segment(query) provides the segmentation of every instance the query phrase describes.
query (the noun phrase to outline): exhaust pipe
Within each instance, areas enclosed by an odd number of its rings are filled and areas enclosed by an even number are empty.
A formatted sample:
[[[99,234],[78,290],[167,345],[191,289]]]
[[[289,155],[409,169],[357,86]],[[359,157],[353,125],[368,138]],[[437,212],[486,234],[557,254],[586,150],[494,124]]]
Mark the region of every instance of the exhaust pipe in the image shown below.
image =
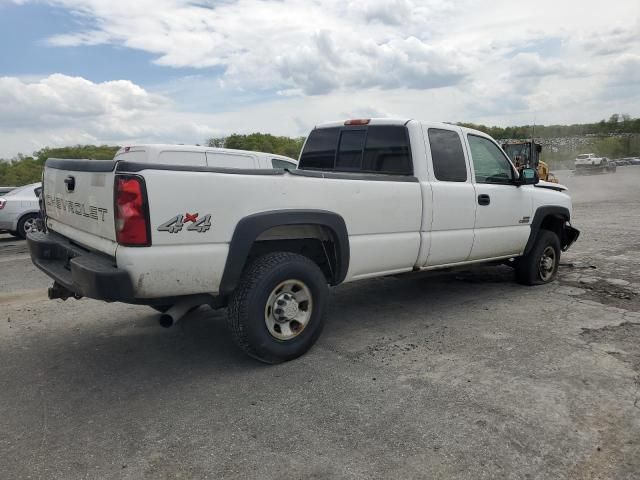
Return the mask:
[[[54,282],[52,286],[48,288],[48,297],[50,300],[57,299],[61,299],[65,301],[69,298],[73,298],[78,299],[82,298],[82,295],[77,294],[56,282]]]
[[[210,295],[196,295],[180,301],[174,305],[168,310],[160,315],[159,324],[166,329],[172,326],[184,317],[187,313],[200,306],[206,304],[210,304],[212,299]]]

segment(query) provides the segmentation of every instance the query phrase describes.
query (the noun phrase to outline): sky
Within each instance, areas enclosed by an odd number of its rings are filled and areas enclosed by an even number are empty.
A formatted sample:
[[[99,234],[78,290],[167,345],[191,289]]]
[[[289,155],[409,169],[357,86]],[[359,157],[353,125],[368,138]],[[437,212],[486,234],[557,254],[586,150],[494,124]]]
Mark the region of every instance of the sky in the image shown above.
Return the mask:
[[[19,152],[29,154],[45,146],[80,144],[203,143],[210,137],[259,131],[278,135],[303,136],[318,123],[345,118],[396,117],[438,121],[460,121],[499,125],[594,122],[618,112],[640,117],[640,0],[540,0],[521,2],[507,0],[0,0],[0,157],[9,158]]]

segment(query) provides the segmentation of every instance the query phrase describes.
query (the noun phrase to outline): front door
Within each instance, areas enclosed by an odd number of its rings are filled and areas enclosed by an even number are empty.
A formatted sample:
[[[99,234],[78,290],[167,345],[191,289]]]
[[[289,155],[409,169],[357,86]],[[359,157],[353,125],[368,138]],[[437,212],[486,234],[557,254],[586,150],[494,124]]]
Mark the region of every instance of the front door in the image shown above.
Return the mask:
[[[473,234],[476,210],[475,193],[462,141],[460,129],[456,127],[446,128],[429,128],[423,126],[424,135],[429,144],[428,153],[430,157],[430,181],[432,205],[430,222],[424,227],[430,244],[429,253],[424,266],[429,267],[465,262],[470,254],[473,242]]]
[[[517,172],[497,144],[490,139],[479,135],[467,134],[467,142],[473,167],[475,194],[477,203],[473,245],[469,259],[473,260],[521,254],[529,238],[532,210],[532,186],[518,186],[514,184]]]

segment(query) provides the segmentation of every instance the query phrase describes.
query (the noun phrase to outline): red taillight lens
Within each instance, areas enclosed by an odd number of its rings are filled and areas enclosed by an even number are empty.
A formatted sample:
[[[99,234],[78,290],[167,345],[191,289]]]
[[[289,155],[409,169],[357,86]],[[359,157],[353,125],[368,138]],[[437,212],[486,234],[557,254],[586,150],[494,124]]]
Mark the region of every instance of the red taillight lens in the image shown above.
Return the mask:
[[[352,119],[344,122],[345,127],[346,126],[361,125],[367,125],[370,123],[370,119]]]
[[[115,187],[115,219],[116,237],[118,244],[126,246],[150,246],[150,242],[148,206],[146,202],[145,191],[143,180],[139,177],[117,176]]]
[[[0,199],[0,210],[4,208],[6,204],[6,200],[4,199]]]

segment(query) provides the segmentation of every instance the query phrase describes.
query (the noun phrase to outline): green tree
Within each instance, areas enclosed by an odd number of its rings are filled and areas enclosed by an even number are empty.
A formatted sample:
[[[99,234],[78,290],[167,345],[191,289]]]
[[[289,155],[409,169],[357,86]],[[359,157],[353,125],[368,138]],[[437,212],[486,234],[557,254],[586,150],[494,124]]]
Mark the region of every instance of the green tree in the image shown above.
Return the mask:
[[[293,158],[298,158],[301,149],[304,142],[304,137],[295,138],[259,133],[247,134],[232,134],[226,137],[216,137],[210,138],[207,142],[208,146],[243,150],[258,151],[283,155]]]
[[[74,146],[55,148],[46,147],[34,153],[33,156],[26,156],[19,154],[15,157],[9,160],[4,160],[0,159],[0,185],[13,186],[19,186],[39,181],[41,178],[43,165],[48,158],[92,159],[101,160],[112,159],[119,147],[104,145],[99,146],[91,145],[77,145]]]

